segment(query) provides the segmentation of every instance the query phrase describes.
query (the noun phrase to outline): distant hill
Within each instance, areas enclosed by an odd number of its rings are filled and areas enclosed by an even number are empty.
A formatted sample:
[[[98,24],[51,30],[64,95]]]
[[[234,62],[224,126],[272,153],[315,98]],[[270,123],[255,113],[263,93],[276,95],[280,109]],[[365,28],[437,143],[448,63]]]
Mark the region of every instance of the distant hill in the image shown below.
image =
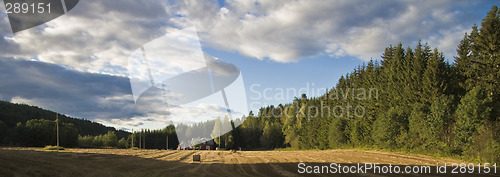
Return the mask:
[[[56,112],[51,111],[47,110],[34,106],[23,104],[17,104],[4,101],[0,101],[0,121],[4,122],[9,128],[15,127],[18,122],[25,123],[29,120],[33,119],[37,119],[56,120]],[[78,133],[83,136],[86,135],[91,135],[93,136],[105,134],[109,131],[115,131],[118,138],[126,137],[131,133],[121,130],[117,130],[114,128],[105,126],[99,123],[88,120],[68,117],[59,113],[59,118],[61,122],[67,123],[71,123],[78,129]]]

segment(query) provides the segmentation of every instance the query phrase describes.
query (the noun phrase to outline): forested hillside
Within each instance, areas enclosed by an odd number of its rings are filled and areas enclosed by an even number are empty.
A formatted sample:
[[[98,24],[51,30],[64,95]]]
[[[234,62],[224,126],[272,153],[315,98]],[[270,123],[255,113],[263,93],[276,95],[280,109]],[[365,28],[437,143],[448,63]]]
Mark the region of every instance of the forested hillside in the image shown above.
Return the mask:
[[[42,109],[35,106],[31,106],[23,104],[15,104],[3,101],[0,101],[0,142],[9,132],[12,137],[6,139],[10,142],[17,140],[13,145],[43,146],[49,144],[48,142],[55,142],[54,133],[55,135],[55,127],[56,113],[52,111]],[[127,137],[130,133],[110,127],[105,126],[101,124],[87,120],[74,118],[59,114],[58,116],[62,130],[61,129],[63,135],[65,130],[67,134],[73,134],[69,137],[71,146],[78,146],[76,142],[78,135],[94,135],[92,136],[105,134],[109,131],[115,131],[118,138]],[[47,137],[42,138],[40,137],[36,138],[41,140],[37,142],[27,142],[20,137],[23,134],[30,134],[26,131],[18,132],[22,129],[28,127],[37,127],[36,130],[32,129],[32,133],[39,136],[43,135],[47,135]],[[13,136],[20,136],[16,138]],[[42,140],[44,138],[49,140]],[[41,133],[45,131],[49,132]]]

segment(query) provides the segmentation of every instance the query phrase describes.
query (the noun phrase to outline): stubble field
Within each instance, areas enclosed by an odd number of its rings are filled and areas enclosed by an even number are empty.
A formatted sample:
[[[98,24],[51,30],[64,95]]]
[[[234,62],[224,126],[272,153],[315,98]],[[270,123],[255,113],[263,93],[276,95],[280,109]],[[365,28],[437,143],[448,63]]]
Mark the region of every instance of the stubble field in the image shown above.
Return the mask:
[[[298,163],[304,163],[308,166],[329,166],[331,162],[346,166],[355,165],[359,163],[374,163],[382,165],[393,165],[432,166],[432,174],[404,174],[411,176],[471,176],[471,174],[451,174],[451,167],[447,168],[447,174],[436,174],[435,169],[436,164],[453,163],[460,163],[460,161],[451,159],[436,159],[428,156],[418,155],[412,155],[375,151],[341,150],[309,151],[184,151],[111,149],[68,149],[61,151],[44,151],[40,148],[0,148],[0,176],[107,176],[399,176],[403,174],[390,174],[374,173],[338,174],[325,173],[321,174],[301,174],[298,167]],[[475,173],[474,176],[480,175],[489,176],[499,176],[498,173],[480,174]],[[201,155],[201,162],[194,162],[192,156]]]

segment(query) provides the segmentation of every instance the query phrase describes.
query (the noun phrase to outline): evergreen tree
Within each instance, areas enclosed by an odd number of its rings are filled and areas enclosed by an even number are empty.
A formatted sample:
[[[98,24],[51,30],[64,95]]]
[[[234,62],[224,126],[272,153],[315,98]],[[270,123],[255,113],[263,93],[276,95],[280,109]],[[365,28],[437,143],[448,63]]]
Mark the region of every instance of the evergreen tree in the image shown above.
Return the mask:
[[[445,64],[443,55],[436,49],[432,53],[428,61],[427,66],[424,72],[422,81],[423,85],[423,103],[429,106],[432,102],[434,100],[441,94],[442,94],[446,91],[447,87],[445,80],[447,72],[446,68],[446,64]]]
[[[432,140],[436,142],[441,142],[449,144],[452,142],[449,138],[451,135],[450,128],[453,121],[453,114],[455,110],[454,96],[441,95],[441,96],[434,100],[430,108],[430,112],[427,116],[427,123],[425,127],[428,127],[429,134]]]
[[[461,100],[456,112],[457,114],[457,121],[456,126],[454,131],[455,135],[455,145],[459,148],[466,150],[469,146],[474,137],[481,122],[486,120],[490,116],[491,108],[487,106],[491,103],[491,99],[482,88],[479,86],[473,89],[466,94]]]
[[[222,122],[220,118],[216,118],[218,119],[215,119],[215,124],[212,132],[211,133],[211,137],[214,141],[214,142],[220,146],[222,141],[220,137],[224,134],[221,133],[223,133]]]
[[[282,116],[284,120],[283,130],[282,130],[285,137],[284,143],[287,144],[293,148],[298,148],[298,138],[299,132],[298,134],[299,129],[297,119],[297,111],[298,101],[294,101],[294,103],[289,106],[286,107],[284,112],[283,112]]]
[[[7,137],[8,133],[8,129],[7,125],[5,125],[1,120],[0,122],[0,144],[3,144],[5,138]]]
[[[428,142],[434,138],[431,135],[427,128],[426,119],[426,113],[425,106],[422,104],[415,104],[413,109],[409,117],[409,138],[412,140],[406,145],[410,149],[417,149],[421,147],[426,149],[430,148]]]
[[[375,121],[372,136],[374,140],[376,145],[383,148],[393,148],[397,147],[401,145],[398,139],[402,135],[406,134],[408,129],[407,116],[400,107],[395,107],[388,110],[386,114],[381,116]]]
[[[410,78],[410,82],[409,84],[411,89],[411,93],[408,94],[410,102],[414,104],[416,103],[420,103],[422,100],[421,95],[423,91],[423,87],[422,76],[423,75],[426,68],[428,58],[426,57],[430,54],[428,54],[428,46],[423,47],[420,41],[419,42],[416,48],[415,48],[413,60],[411,60],[411,67]]]
[[[480,31],[474,42],[473,50],[478,54],[474,61],[477,66],[473,68],[473,75],[478,76],[474,78],[476,81],[475,86],[482,86],[488,94],[492,97],[495,108],[491,118],[493,120],[500,116],[500,100],[499,89],[500,91],[500,29],[500,10],[497,6],[493,6],[482,21]]]
[[[473,66],[472,59],[472,47],[473,41],[471,36],[466,33],[465,34],[463,38],[458,46],[457,51],[457,55],[459,56],[455,56],[455,65],[453,65],[453,70],[455,74],[454,79],[455,77],[458,87],[457,93],[461,95],[466,93],[464,92],[470,87],[466,85],[467,79],[468,78],[472,75],[471,70],[472,64]],[[477,34],[477,26],[474,27],[474,28]]]
[[[282,129],[279,123],[272,123],[268,124],[264,127],[262,136],[261,137],[261,144],[265,147],[271,149],[282,147],[284,138],[283,137],[281,129]]]
[[[56,127],[56,123],[53,121],[42,119],[32,119],[25,123],[27,124],[18,123],[13,132],[13,138],[10,140],[11,144],[18,146],[27,146],[42,147],[48,145],[56,145],[57,135]],[[64,147],[74,147],[78,145],[78,134],[76,129],[72,124],[64,123],[64,122],[59,124],[60,145]]]
[[[347,135],[346,137],[345,132],[347,121],[344,119],[338,118],[334,118],[332,121],[329,131],[329,144],[331,148],[341,148],[345,146],[348,142]]]
[[[245,119],[241,125],[242,129],[242,133],[244,138],[244,143],[246,148],[255,148],[260,147],[260,136],[262,135],[262,131],[263,127],[261,127],[260,121],[258,117],[254,116],[252,115],[254,114],[249,114]]]
[[[241,126],[235,127],[235,123],[234,121],[231,121],[232,130],[231,133],[233,140],[233,149],[237,149],[244,146],[244,143],[241,131]],[[239,118],[238,120],[236,122],[238,122]],[[240,124],[239,122],[238,124]]]

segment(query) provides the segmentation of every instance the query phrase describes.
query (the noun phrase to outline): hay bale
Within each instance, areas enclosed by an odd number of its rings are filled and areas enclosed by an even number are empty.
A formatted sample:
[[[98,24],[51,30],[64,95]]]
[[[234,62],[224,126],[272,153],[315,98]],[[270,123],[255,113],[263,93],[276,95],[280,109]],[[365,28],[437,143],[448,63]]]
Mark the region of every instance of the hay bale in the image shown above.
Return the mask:
[[[201,156],[199,155],[193,155],[193,161],[201,161]]]

